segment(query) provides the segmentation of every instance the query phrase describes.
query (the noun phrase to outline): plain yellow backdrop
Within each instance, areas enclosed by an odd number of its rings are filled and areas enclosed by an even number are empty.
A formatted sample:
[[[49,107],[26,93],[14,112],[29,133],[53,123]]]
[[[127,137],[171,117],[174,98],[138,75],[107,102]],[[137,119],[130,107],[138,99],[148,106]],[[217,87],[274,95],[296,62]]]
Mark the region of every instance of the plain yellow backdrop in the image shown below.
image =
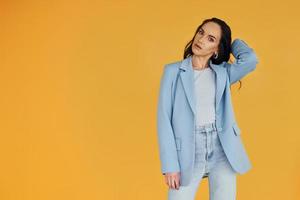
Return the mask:
[[[256,70],[242,79],[242,88],[238,92],[239,82],[232,86],[233,102],[237,120],[243,133],[242,137],[253,165],[252,170],[242,176],[238,176],[237,199],[250,200],[265,200],[300,199],[300,177],[299,80],[300,66],[298,61],[300,40],[299,5],[296,0],[278,1],[187,1],[116,1],[73,1],[67,0],[49,1],[0,1],[0,45],[0,159],[0,200],[7,200],[100,200],[134,199],[139,200],[166,199],[167,186],[160,171],[156,126],[156,110],[159,82],[164,64],[182,59],[184,46],[192,37],[196,28],[206,18],[217,17],[226,21],[231,26],[233,39],[240,38],[247,42],[257,53],[259,60]],[[208,199],[208,182],[206,178],[200,185],[196,199]]]

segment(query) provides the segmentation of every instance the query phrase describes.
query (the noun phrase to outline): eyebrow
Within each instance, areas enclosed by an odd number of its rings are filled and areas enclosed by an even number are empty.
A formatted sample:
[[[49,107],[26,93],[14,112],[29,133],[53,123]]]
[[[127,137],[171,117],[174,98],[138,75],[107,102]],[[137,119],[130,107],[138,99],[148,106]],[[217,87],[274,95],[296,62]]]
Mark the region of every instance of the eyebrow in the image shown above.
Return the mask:
[[[208,35],[210,36],[216,39],[216,37],[212,35]],[[205,32],[203,28],[198,29],[201,30],[203,30]]]

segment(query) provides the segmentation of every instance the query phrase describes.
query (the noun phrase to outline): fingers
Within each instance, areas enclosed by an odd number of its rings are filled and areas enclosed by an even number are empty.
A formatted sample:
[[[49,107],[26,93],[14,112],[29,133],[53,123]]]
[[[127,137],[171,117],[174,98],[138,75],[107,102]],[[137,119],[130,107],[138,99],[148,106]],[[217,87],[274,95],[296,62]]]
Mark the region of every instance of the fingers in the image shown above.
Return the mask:
[[[180,184],[180,173],[176,172],[178,173],[167,173],[165,176],[165,181],[169,188],[172,189],[177,189],[178,191]]]
[[[174,188],[178,190],[180,185],[179,183],[180,179],[178,174],[177,176],[175,176],[174,184]]]
[[[172,177],[171,180],[171,188],[174,189],[175,187],[175,177]]]
[[[172,184],[172,180],[171,176],[169,176],[167,177],[168,181],[168,184],[169,188],[170,188]]]

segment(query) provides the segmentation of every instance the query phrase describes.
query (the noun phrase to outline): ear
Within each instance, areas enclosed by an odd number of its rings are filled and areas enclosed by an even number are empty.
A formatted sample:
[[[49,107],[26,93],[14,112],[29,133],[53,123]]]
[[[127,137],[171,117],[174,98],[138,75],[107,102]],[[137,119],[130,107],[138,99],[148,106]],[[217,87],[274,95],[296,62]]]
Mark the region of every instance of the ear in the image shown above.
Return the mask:
[[[213,52],[214,55],[217,51],[218,54],[219,50],[219,47],[217,46]]]

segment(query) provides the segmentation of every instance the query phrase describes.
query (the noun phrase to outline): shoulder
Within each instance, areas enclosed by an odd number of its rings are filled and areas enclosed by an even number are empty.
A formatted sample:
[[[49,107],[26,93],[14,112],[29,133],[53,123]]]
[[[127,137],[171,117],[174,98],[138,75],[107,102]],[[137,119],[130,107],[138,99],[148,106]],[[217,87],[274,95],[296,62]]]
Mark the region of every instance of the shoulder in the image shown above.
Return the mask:
[[[225,70],[229,67],[228,66],[232,65],[228,62],[226,61],[221,62],[223,63],[217,64],[212,64],[217,67],[216,68],[221,70],[222,71],[227,71]]]
[[[165,64],[164,67],[164,71],[167,73],[172,73],[170,74],[176,73],[182,62],[182,60],[178,60],[176,61],[170,62]]]
[[[178,68],[180,67],[182,61],[174,61],[172,62],[171,62],[164,64],[162,72],[162,81],[165,83],[170,83],[174,81],[176,76],[178,72]]]
[[[231,65],[231,63],[224,61],[223,61],[221,65],[222,67],[226,69],[227,67]]]

